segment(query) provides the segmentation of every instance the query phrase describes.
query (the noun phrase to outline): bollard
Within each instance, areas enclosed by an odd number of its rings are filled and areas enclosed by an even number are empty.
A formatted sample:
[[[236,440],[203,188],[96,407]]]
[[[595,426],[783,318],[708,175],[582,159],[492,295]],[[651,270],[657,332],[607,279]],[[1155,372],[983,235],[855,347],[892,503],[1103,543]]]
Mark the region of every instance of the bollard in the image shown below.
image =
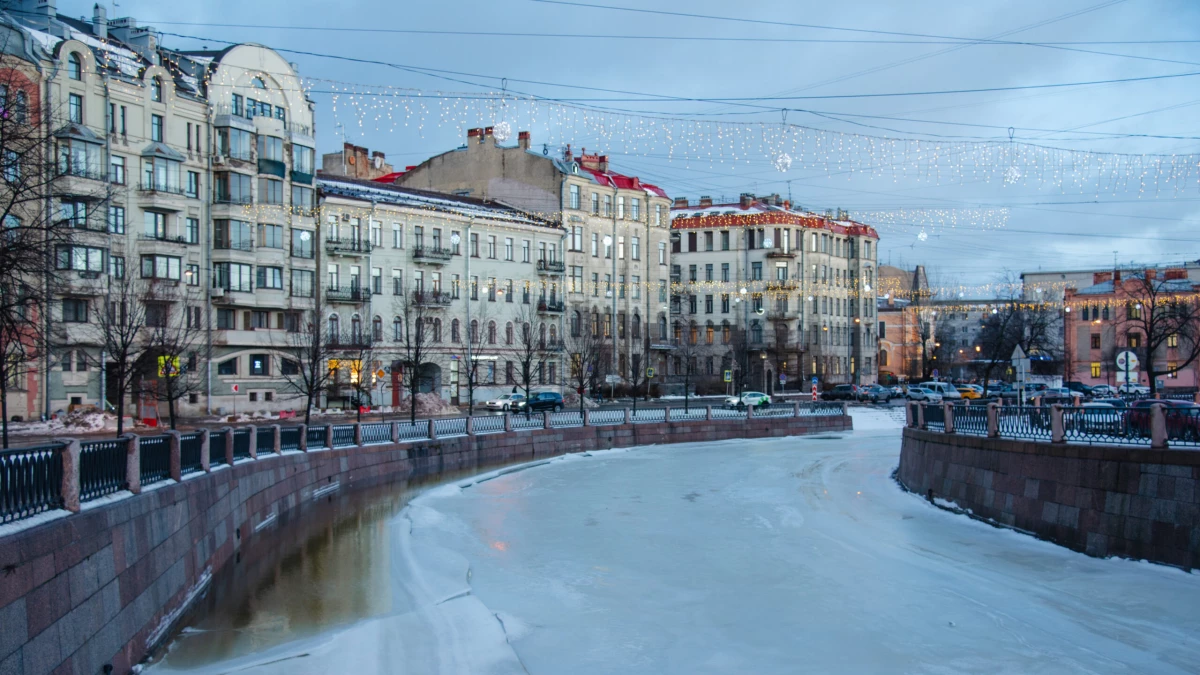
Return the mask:
[[[80,510],[80,465],[81,445],[79,440],[74,439],[69,441],[59,449],[62,467],[62,481],[60,487],[64,510],[77,514]],[[136,441],[132,444],[136,445]]]
[[[943,403],[944,415],[944,429],[943,433],[950,434],[955,433],[953,416],[954,418],[954,407],[952,403]]]
[[[705,421],[712,421],[713,417],[712,410],[713,410],[711,405],[706,405],[705,416]]]
[[[1051,412],[1051,441],[1054,443],[1061,443],[1065,441],[1065,436],[1063,420],[1063,408],[1061,404],[1055,403],[1050,406]]]
[[[273,452],[278,455],[282,454],[281,439],[281,425],[275,424],[271,425],[273,432]]]
[[[797,418],[801,416],[800,413],[800,403],[797,401],[793,401],[793,417]]]
[[[334,424],[326,424],[325,443],[325,447],[332,450],[334,446]]]
[[[249,457],[253,460],[258,460],[257,447],[257,425],[248,425],[249,435],[248,441],[249,453]]]
[[[1075,394],[1073,397],[1073,406],[1078,408],[1081,404],[1081,399],[1079,394]]]
[[[168,436],[169,460],[169,475],[170,479],[178,482],[182,479],[181,458],[181,433],[174,430],[169,430],[164,433]]]
[[[211,435],[209,429],[202,429],[200,432],[200,439],[201,467],[203,472],[207,473],[211,473],[211,458],[210,451]]]
[[[299,437],[298,444],[298,449],[302,452],[307,452],[308,449],[307,444],[307,440],[308,424],[300,424],[298,428]]]
[[[141,490],[140,477],[140,445],[138,437],[132,434],[125,434],[120,438],[127,443],[126,452],[126,477],[127,489],[134,494],[140,494]]]
[[[230,426],[224,427],[225,435],[225,441],[226,445],[225,450],[225,455],[226,465],[232,467],[234,463],[234,437],[233,439],[234,429]]]
[[[664,406],[664,422],[668,424],[671,420],[671,408],[668,406]]]
[[[848,408],[848,403],[846,402],[842,402],[841,405],[842,411],[842,416],[847,416],[849,415]]]
[[[590,411],[585,408],[582,413],[582,426],[586,427],[590,425]]]
[[[428,422],[428,438],[431,440],[435,440],[437,437],[435,422],[432,418]]]
[[[987,405],[987,436],[992,438],[999,437],[999,403],[992,402]]]
[[[355,422],[353,429],[353,440],[355,446],[362,446],[362,423]]]
[[[1165,407],[1161,404],[1151,404],[1150,424],[1151,444],[1151,448],[1168,448],[1168,440],[1167,427],[1165,417]]]

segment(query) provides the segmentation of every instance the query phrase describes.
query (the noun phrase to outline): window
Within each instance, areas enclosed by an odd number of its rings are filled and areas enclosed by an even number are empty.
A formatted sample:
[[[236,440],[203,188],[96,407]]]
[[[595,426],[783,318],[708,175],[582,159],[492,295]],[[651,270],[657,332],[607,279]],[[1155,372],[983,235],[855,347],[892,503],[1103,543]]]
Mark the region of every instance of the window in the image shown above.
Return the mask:
[[[598,193],[592,192],[591,195],[591,213],[594,215],[598,215],[600,211],[599,208],[599,197]]]
[[[1099,362],[1092,362],[1090,365],[1090,374],[1092,378],[1100,378],[1102,375],[1101,370],[1102,364]]]
[[[491,259],[495,259],[497,254],[496,243],[496,235],[489,235],[487,241],[487,257]]]
[[[199,172],[187,171],[187,182],[185,188],[185,194],[190,197],[195,198],[199,198],[200,184],[200,176]]]
[[[217,329],[229,330],[235,328],[234,317],[234,310],[225,308],[219,308],[217,311]]]
[[[121,279],[125,278],[125,258],[122,256],[110,256],[109,273],[114,278]]]
[[[371,268],[371,292],[377,295],[382,294],[382,268]],[[440,290],[436,288],[437,284],[435,280],[435,291]]]
[[[217,154],[232,159],[244,161],[250,161],[252,157],[253,134],[244,130],[228,127],[221,127],[216,130],[217,134]]]
[[[638,198],[631,198],[631,219],[636,220],[640,220],[641,204],[641,200]]]
[[[303,146],[293,145],[292,149],[293,157],[293,168],[296,172],[310,175],[314,173],[315,159],[315,149]]]
[[[591,255],[594,257],[598,257],[599,253],[599,237],[598,233],[593,233],[591,240]]]
[[[259,177],[258,181],[259,195],[258,202],[266,204],[283,205],[283,182],[275,179],[263,177]]]
[[[1167,336],[1166,343],[1167,348],[1178,348],[1178,334],[1171,334]]]
[[[591,283],[593,292],[592,295],[598,297],[599,293],[600,286],[599,281],[599,273],[592,273]]]
[[[283,248],[283,225],[260,223],[258,226],[259,235],[258,242],[258,246],[266,248],[274,248],[279,249]]]
[[[1141,344],[1141,335],[1138,333],[1130,333],[1128,336],[1128,347],[1132,349],[1140,348]]]
[[[618,198],[618,211],[617,215],[618,219],[624,220],[626,215],[626,199],[623,195]]]
[[[267,160],[280,162],[284,162],[283,143],[282,138],[275,137],[264,135],[257,136],[258,160]]]
[[[310,270],[301,270],[293,269],[291,272],[291,295],[294,297],[313,297],[314,272]]]
[[[214,263],[213,267],[214,283],[214,288],[223,288],[230,291],[243,292],[252,292],[252,266],[248,264],[230,263]]]
[[[214,221],[214,249],[231,249],[247,251],[252,250],[253,246],[252,224],[238,220],[231,220],[219,219]]]
[[[120,206],[108,206],[108,220],[107,225],[109,233],[123,234],[125,231],[125,208]]]
[[[158,255],[142,255],[141,260],[141,278],[176,280],[181,279],[181,258],[172,256]]]
[[[83,124],[83,99],[82,95],[71,93],[68,99],[68,120],[73,123]]]
[[[283,269],[279,267],[269,267],[259,266],[256,271],[257,275],[256,281],[259,288],[274,289],[281,290],[283,287]]]
[[[660,265],[666,265],[666,242],[659,242],[658,247],[658,261]]]
[[[570,185],[569,190],[570,200],[570,204],[569,208],[577,210],[580,209],[580,187],[577,185]]]
[[[215,199],[216,203],[240,204],[248,204],[252,202],[252,179],[248,175],[231,172],[217,172],[215,176]]]
[[[383,340],[383,322],[381,316],[375,316],[372,321],[372,340],[378,342]]]
[[[514,242],[512,237],[506,237],[504,242],[505,256],[504,260],[510,261],[514,260]],[[526,245],[526,253],[528,253],[528,245]]]
[[[150,87],[151,99],[152,102],[162,102],[163,98],[163,87],[161,77],[156,76],[151,79]]]
[[[1101,334],[1091,334],[1091,349],[1101,349]]]
[[[71,52],[68,56],[68,60],[67,67],[68,77],[72,80],[80,81],[82,78],[82,60],[79,54],[75,52]]]
[[[152,114],[151,117],[151,140],[154,142],[163,142],[164,138],[164,120],[163,116]]]
[[[313,231],[295,229],[293,228],[291,232],[291,256],[296,257],[312,259],[314,256],[314,244],[313,246],[314,235]]]
[[[88,320],[88,300],[65,298],[62,302],[63,314],[62,321],[69,323],[86,323]]]
[[[604,217],[610,217],[613,215],[612,204],[612,195],[604,195]]]
[[[218,363],[218,375],[237,375],[237,357]]]
[[[144,211],[144,227],[143,234],[146,238],[164,240],[167,236],[167,216],[163,213],[148,211]]]
[[[110,166],[109,179],[111,183],[122,185],[126,184],[126,171],[125,158],[113,154],[110,158]]]
[[[105,250],[100,248],[75,245],[57,246],[56,253],[56,269],[63,270],[72,270],[101,273],[105,270],[104,259]]]

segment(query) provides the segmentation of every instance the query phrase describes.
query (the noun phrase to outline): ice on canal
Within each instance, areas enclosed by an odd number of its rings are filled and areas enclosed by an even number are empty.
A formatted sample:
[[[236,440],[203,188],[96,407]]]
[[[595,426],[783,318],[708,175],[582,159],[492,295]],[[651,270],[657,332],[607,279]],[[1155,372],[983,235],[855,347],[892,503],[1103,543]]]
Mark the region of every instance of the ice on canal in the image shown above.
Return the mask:
[[[807,672],[1011,673],[1200,672],[1200,576],[1146,563],[1096,559],[940,510],[898,488],[890,476],[898,461],[899,424],[881,412],[863,411],[855,416],[856,431],[811,437],[646,447],[563,457],[439,486],[415,500],[389,523],[387,588],[393,611],[321,634],[192,669],[208,673],[534,673],[784,673]],[[169,659],[152,670],[166,673],[177,667]]]

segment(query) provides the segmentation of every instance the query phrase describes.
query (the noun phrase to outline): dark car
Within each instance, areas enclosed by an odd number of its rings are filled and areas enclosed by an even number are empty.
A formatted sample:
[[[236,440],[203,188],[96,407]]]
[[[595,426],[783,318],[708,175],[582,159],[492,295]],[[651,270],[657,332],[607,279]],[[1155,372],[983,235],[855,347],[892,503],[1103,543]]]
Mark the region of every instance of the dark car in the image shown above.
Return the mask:
[[[888,402],[894,395],[890,388],[877,385],[869,385],[871,386],[859,387],[856,398],[860,401],[883,402]]]
[[[856,385],[848,384],[842,384],[836,386],[831,390],[824,392],[822,398],[829,401],[840,400],[852,401],[856,399],[857,391]]]
[[[1192,402],[1161,399],[1142,399],[1133,402],[1127,414],[1127,424],[1130,431],[1142,436],[1149,436],[1151,427],[1150,416],[1152,405],[1159,404],[1165,407],[1167,439],[1194,441],[1200,440],[1200,406]]]
[[[1080,382],[1070,381],[1064,383],[1064,386],[1072,391],[1077,392],[1085,396],[1089,396],[1092,395],[1092,389],[1090,386]]]
[[[552,411],[557,412],[563,410],[564,404],[562,395],[556,392],[535,392],[527,399],[519,401],[512,405],[512,409],[519,412],[534,411]]]

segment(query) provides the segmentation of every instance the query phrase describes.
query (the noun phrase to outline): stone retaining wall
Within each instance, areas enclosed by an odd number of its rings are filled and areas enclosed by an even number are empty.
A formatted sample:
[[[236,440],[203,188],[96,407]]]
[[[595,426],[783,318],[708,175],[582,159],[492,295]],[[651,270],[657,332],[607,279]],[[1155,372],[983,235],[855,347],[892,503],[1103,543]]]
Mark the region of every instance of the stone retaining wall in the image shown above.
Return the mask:
[[[206,587],[213,573],[237,555],[242,540],[286,511],[326,495],[392,480],[438,476],[576,452],[659,443],[675,443],[788,436],[849,429],[852,424],[847,416],[807,416],[564,428],[291,453],[281,455],[265,454],[176,482],[162,482],[122,499],[84,504],[82,511],[0,538],[0,674],[99,673],[109,664],[115,673],[126,673],[169,635],[177,618]]]
[[[948,434],[905,428],[897,477],[906,488],[923,496],[946,499],[984,519],[1022,530],[1097,558],[1112,555],[1153,561],[1190,569],[1200,565],[1200,451],[1037,442]]]

